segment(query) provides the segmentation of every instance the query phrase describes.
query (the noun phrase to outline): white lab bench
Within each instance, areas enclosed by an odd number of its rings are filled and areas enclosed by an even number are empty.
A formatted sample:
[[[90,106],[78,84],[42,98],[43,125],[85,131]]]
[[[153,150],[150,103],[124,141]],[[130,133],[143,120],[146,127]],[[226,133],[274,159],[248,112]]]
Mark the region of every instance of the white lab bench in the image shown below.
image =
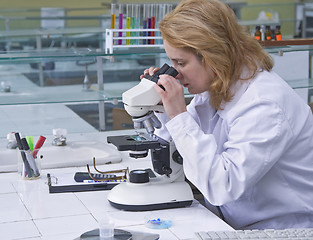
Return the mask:
[[[232,230],[232,228],[208,210],[195,200],[190,207],[153,211],[154,216],[165,214],[171,218],[173,225],[167,229],[151,229],[145,226],[145,217],[152,212],[147,211],[137,212],[124,211],[113,208],[107,200],[108,190],[70,193],[49,193],[46,174],[50,173],[52,177],[59,177],[63,174],[73,174],[77,171],[86,171],[86,167],[71,167],[65,168],[46,169],[42,170],[41,178],[36,180],[22,180],[17,172],[4,173],[0,173],[0,227],[1,239],[53,240],[57,239],[60,240],[79,239],[80,235],[98,227],[97,221],[101,218],[105,211],[114,222],[116,228],[131,231],[136,231],[154,233],[159,234],[161,240],[180,240],[195,239],[194,232],[200,231],[219,230]],[[123,168],[128,167],[132,170],[152,167],[149,158],[133,160],[135,159],[129,159],[127,152],[122,152],[123,161],[119,163],[98,166],[98,169],[103,171]],[[98,139],[105,139],[106,133],[99,133],[94,136]]]

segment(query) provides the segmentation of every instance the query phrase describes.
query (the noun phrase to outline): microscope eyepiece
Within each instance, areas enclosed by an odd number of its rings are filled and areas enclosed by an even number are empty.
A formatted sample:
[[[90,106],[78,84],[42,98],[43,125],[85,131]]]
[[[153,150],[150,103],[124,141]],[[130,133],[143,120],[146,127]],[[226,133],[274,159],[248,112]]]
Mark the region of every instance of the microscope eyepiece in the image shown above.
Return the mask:
[[[162,74],[165,74],[169,75],[175,78],[178,74],[178,72],[175,68],[171,67],[170,67],[166,70],[166,72]],[[165,92],[165,88],[161,85],[158,86],[163,89]],[[159,79],[159,76],[158,77]],[[156,82],[157,84],[157,81]]]
[[[167,74],[173,77],[176,77],[178,75],[178,71],[173,67],[171,67],[167,64],[166,63],[152,76],[155,77],[159,78],[159,75],[163,74]]]
[[[168,68],[168,70],[164,73],[169,75],[171,75],[169,76],[176,77],[178,74],[178,72],[175,68],[172,67]]]
[[[154,75],[157,75],[158,76],[167,72],[170,67],[169,65],[165,63]]]
[[[164,64],[159,70],[154,73],[155,74],[151,76],[149,75],[145,75],[145,78],[150,80],[156,83],[158,82],[159,76],[160,75],[166,73],[166,71],[171,67],[167,64]]]
[[[174,68],[169,66],[169,65],[165,63],[153,76],[147,75],[144,76],[145,78],[150,80],[156,83],[157,83],[160,75],[163,74],[167,74],[173,77],[176,77],[178,75],[178,71]],[[164,90],[165,90],[163,86],[162,85],[158,85]]]
[[[176,77],[178,74],[177,70],[175,68],[171,67],[167,64],[165,63],[158,71],[157,70],[153,76],[147,75],[144,76],[145,78],[150,80],[156,83],[158,82],[159,76],[163,74],[167,74],[171,76]]]

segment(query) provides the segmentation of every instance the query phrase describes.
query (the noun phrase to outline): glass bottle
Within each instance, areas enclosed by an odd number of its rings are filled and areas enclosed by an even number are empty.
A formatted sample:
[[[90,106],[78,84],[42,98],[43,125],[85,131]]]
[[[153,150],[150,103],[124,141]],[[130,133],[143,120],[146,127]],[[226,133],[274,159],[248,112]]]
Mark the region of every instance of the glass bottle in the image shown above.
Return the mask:
[[[281,32],[280,27],[281,29],[280,25],[278,25],[276,26],[275,35],[275,40],[277,41],[281,41],[282,39]]]
[[[267,25],[266,28],[265,35],[265,39],[266,41],[270,41],[272,38],[272,33],[269,25]]]
[[[254,30],[256,30],[254,34],[254,38],[259,41],[261,40],[261,35],[260,26],[256,26],[256,29]]]

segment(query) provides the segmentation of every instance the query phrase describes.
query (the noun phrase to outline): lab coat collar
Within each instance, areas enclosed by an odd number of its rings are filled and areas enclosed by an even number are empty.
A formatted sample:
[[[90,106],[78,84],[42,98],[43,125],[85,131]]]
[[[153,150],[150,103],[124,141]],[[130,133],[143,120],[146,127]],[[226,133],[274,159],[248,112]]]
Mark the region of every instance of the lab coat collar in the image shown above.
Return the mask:
[[[210,101],[210,95],[208,91],[206,91],[204,92],[199,94],[201,100],[200,101],[201,104],[203,104]]]

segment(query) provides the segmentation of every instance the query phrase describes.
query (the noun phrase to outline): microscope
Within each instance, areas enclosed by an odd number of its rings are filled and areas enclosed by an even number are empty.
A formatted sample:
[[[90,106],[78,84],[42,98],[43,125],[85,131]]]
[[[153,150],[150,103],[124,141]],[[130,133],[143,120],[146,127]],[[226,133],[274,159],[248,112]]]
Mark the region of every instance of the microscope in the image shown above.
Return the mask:
[[[157,82],[160,74],[167,74],[176,77],[178,73],[174,68],[165,64],[152,76],[146,74],[139,84],[123,93],[122,98],[125,109],[132,117],[136,131],[135,135],[108,136],[106,141],[116,146],[119,151],[129,151],[130,157],[137,158],[148,157],[149,150],[153,169],[141,169],[130,171],[128,182],[123,182],[111,189],[108,195],[108,201],[113,207],[124,210],[133,211],[142,211],[184,207],[190,206],[193,200],[193,194],[190,186],[185,180],[185,176],[183,170],[183,159],[176,149],[173,140],[167,141],[154,134],[154,130],[161,127],[161,123],[154,114],[154,111],[164,112],[164,107],[159,104],[161,100],[159,94],[155,91],[154,86]],[[147,132],[140,132],[144,127]],[[159,86],[164,89],[163,86]]]

